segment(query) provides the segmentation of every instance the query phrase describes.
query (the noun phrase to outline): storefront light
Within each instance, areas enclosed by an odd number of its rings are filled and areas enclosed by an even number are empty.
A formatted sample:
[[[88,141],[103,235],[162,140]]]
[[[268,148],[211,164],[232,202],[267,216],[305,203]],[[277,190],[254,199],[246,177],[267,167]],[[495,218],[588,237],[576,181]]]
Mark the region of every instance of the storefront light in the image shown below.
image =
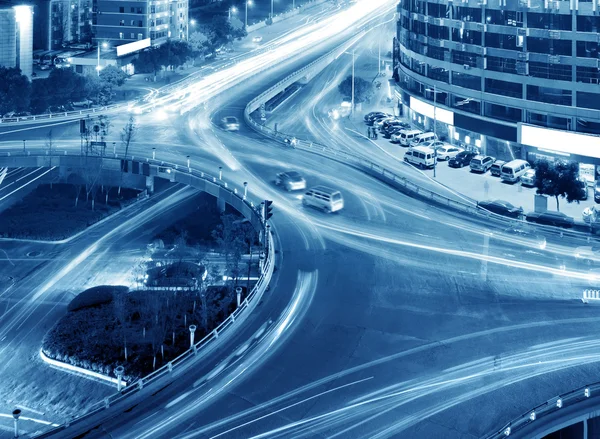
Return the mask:
[[[470,144],[470,136],[465,136],[465,142],[466,144]]]
[[[454,140],[458,141],[459,139],[459,134],[460,133],[456,132],[454,134]]]
[[[481,147],[481,139],[476,139],[475,142],[475,146],[479,148]]]

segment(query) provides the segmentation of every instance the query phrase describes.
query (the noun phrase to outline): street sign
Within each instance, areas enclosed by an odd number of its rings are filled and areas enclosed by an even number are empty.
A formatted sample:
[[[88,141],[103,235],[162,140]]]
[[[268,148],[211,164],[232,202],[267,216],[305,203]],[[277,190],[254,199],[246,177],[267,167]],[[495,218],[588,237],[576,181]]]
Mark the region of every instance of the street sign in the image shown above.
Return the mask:
[[[260,107],[260,117],[262,121],[266,121],[266,114],[265,105],[263,102]]]

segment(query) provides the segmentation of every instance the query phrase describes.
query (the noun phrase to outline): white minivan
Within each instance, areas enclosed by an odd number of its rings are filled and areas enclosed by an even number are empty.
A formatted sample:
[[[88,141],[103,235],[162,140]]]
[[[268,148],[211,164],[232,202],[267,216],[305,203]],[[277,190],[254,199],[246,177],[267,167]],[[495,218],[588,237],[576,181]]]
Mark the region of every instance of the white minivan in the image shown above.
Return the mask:
[[[330,213],[341,210],[344,206],[344,201],[341,193],[337,190],[323,186],[315,186],[307,191],[302,198],[302,204],[307,207],[314,207],[322,210],[328,213]]]
[[[412,147],[405,153],[404,157],[404,161],[419,167],[420,168],[434,168],[436,161],[436,155],[434,149],[421,146],[416,147]]]
[[[410,130],[402,130],[395,134],[391,138],[392,143],[399,143],[404,146],[408,146],[413,139],[423,132],[419,130],[414,130],[408,129]]]
[[[517,159],[504,164],[501,169],[501,175],[500,173],[501,180],[509,182],[514,183],[519,180],[519,179],[527,170],[531,168],[530,164],[524,160]]]
[[[426,132],[416,136],[410,143],[410,147],[422,146],[427,142],[437,140],[437,135],[432,132]]]

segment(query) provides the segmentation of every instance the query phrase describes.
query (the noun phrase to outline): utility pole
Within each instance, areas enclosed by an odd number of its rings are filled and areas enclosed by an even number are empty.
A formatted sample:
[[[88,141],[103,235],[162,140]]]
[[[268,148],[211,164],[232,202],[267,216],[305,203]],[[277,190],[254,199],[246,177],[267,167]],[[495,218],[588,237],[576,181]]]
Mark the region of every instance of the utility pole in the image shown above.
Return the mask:
[[[381,76],[381,39],[379,36],[378,41],[378,76]]]
[[[351,104],[352,108],[351,109],[351,114],[354,119],[355,103],[355,55],[355,51],[353,48],[352,55],[352,87]]]

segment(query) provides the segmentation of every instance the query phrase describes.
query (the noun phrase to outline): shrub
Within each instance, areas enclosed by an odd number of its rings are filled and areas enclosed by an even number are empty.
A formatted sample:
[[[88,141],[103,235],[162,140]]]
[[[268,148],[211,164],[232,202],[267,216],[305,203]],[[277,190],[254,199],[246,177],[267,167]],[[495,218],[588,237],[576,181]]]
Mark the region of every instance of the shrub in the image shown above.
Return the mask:
[[[84,291],[75,297],[69,304],[67,310],[70,312],[85,308],[94,307],[105,304],[111,303],[114,294],[124,294],[128,292],[130,288],[123,286],[96,286]]]

